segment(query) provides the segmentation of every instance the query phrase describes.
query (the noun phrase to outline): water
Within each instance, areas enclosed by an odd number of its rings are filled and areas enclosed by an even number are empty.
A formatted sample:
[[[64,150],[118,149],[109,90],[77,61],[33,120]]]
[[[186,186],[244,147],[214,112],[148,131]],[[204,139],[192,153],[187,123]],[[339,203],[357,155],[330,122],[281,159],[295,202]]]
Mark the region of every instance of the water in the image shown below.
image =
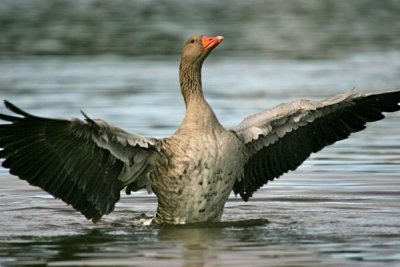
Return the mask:
[[[221,54],[255,54],[275,58],[323,58],[360,52],[395,50],[400,46],[400,27],[398,16],[400,9],[400,2],[396,0],[357,0],[353,1],[339,0],[255,0],[247,1],[235,0],[203,1],[189,0],[184,1],[176,0],[163,1],[159,0],[116,0],[112,1],[102,0],[2,0],[0,7],[0,55],[97,55],[107,54],[130,55],[155,55],[178,54],[180,47],[175,44],[193,33],[202,33],[212,35],[224,35],[227,41]]]
[[[203,75],[205,94],[224,126],[233,127],[246,116],[283,102],[301,98],[322,98],[356,88],[363,93],[400,89],[400,26],[398,22],[399,0],[360,0],[354,1],[320,0],[185,1],[99,0],[30,0],[3,0],[0,6],[0,99],[6,99],[37,115],[63,118],[80,117],[80,109],[93,118],[101,118],[132,132],[146,136],[163,137],[173,133],[183,117],[184,106],[178,87],[178,53],[183,39],[194,33],[225,35],[225,40],[205,63]],[[128,197],[124,193],[114,212],[94,225],[64,203],[8,174],[7,170],[0,168],[0,266],[248,266],[400,266],[400,112],[371,125],[367,129],[312,156],[296,171],[288,174],[260,189],[247,204],[232,195],[226,205],[222,223],[174,227],[137,225],[137,220],[142,214],[155,215],[156,197],[140,191]],[[0,112],[8,112],[1,105]]]
[[[143,192],[127,196],[123,195],[114,212],[95,225],[60,201],[8,174],[5,169],[0,169],[0,266],[400,266],[400,136],[399,113],[388,115],[387,119],[373,124],[368,129],[314,155],[296,171],[286,175],[262,188],[247,204],[232,195],[226,205],[222,224],[177,227],[141,226],[134,223],[136,218],[143,213],[150,215],[155,214],[156,198]],[[109,57],[40,57],[4,59],[0,62],[0,78],[1,98],[7,99],[29,111],[43,116],[68,118],[80,116],[80,108],[93,117],[100,117],[137,134],[160,137],[172,134],[182,119],[184,109],[177,82],[177,57],[170,57],[157,59]],[[355,87],[364,92],[400,89],[400,53],[394,52],[357,54],[345,59],[314,60],[310,61],[286,60],[267,61],[259,58],[244,58],[210,57],[205,64],[203,77],[206,96],[225,126],[233,126],[245,116],[282,102],[300,98],[318,98],[336,94]],[[7,112],[2,106],[0,112]]]

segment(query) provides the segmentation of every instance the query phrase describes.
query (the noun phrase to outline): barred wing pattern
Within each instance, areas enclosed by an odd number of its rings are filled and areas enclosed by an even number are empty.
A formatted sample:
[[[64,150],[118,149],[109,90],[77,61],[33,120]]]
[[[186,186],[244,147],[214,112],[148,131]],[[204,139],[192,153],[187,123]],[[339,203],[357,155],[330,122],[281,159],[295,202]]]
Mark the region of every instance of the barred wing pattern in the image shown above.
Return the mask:
[[[72,206],[94,222],[98,221],[103,215],[111,212],[120,197],[120,190],[126,186],[131,190],[137,190],[149,185],[145,174],[154,170],[154,163],[160,157],[158,140],[130,134],[101,120],[92,120],[85,115],[85,120],[74,119],[70,120],[42,118],[26,113],[9,102],[5,101],[5,106],[16,114],[12,115],[0,114],[0,118],[11,123],[0,125],[0,158],[5,159],[2,165],[6,168],[10,169],[10,173],[34,185],[39,187]]]
[[[255,191],[268,182],[291,170],[295,170],[300,165],[313,153],[340,140],[348,138],[350,134],[365,129],[366,123],[384,119],[382,112],[392,112],[400,110],[400,91],[378,94],[364,95],[351,91],[347,93],[319,101],[301,100],[279,105],[273,108],[249,117],[244,120],[232,130],[244,142],[250,153],[250,157],[244,168],[244,176],[241,180],[236,182],[233,189],[235,194],[240,194],[243,200],[247,201]]]

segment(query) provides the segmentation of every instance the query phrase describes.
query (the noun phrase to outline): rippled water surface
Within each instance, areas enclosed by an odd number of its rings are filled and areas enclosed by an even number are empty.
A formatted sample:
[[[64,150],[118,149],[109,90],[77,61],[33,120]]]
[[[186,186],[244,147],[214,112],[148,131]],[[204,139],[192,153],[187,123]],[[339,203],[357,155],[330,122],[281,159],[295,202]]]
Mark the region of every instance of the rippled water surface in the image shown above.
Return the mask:
[[[123,195],[114,212],[95,225],[68,206],[0,169],[0,266],[400,266],[400,113],[387,115],[387,119],[373,124],[368,129],[314,155],[298,169],[265,186],[246,204],[233,195],[227,202],[222,224],[175,227],[145,226],[136,225],[135,218],[143,213],[150,215],[155,214],[156,198],[143,192],[127,196]],[[177,57],[159,59],[106,57],[42,57],[40,58],[4,59],[0,61],[0,96],[33,113],[45,116],[67,118],[81,116],[78,110],[83,109],[89,116],[102,118],[137,134],[160,137],[172,134],[182,119],[184,109],[177,81]],[[243,117],[279,103],[299,98],[319,98],[343,92],[355,87],[364,92],[400,89],[400,54],[396,52],[359,54],[341,59],[300,61],[292,60],[270,61],[259,58],[236,58],[210,57],[205,64],[203,74],[205,94],[223,124],[229,127],[238,123]],[[7,112],[2,106],[0,112]]]

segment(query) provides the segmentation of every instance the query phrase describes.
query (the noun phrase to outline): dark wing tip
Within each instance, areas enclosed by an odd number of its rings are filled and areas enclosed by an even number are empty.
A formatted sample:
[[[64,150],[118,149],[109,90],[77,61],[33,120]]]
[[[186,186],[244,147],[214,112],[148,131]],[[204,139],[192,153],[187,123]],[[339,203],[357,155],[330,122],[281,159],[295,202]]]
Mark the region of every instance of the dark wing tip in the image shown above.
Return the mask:
[[[86,121],[92,124],[95,124],[95,121],[88,116],[84,111],[80,110],[81,113],[84,117]]]
[[[20,121],[22,119],[21,117],[17,117],[4,114],[1,114],[0,112],[0,119],[5,121],[12,122]]]
[[[382,112],[392,112],[399,111],[400,109],[400,91],[393,91],[391,92],[390,92],[379,94],[370,95],[366,97],[364,101],[371,105],[372,107],[376,107],[377,108]]]
[[[240,194],[239,192],[240,196],[244,202],[248,202],[248,201],[252,196],[252,194],[244,193],[240,192]]]
[[[99,215],[97,216],[96,216],[92,218],[91,219],[92,223],[95,224],[101,220],[102,216],[103,215]]]
[[[0,114],[0,119],[16,123],[0,125],[0,158],[4,158],[3,166],[9,169],[10,173],[26,181],[30,184],[41,188],[57,198],[59,198],[80,212],[94,223],[98,222],[104,214],[108,214],[113,210],[115,203],[120,199],[121,182],[117,179],[123,167],[123,162],[115,158],[110,151],[99,147],[88,137],[93,133],[91,127],[83,127],[75,121],[37,117],[29,114],[20,109],[5,99],[3,104],[14,114],[8,115]],[[88,122],[95,122],[86,115],[82,112]]]
[[[10,115],[2,114],[0,112],[0,119],[5,121],[14,122],[22,120],[22,119],[23,118]],[[18,109],[13,104],[6,100],[3,100],[4,104],[6,108],[12,111]]]
[[[6,100],[4,100],[4,104],[6,108],[15,113],[21,115],[25,117],[33,118],[34,116],[22,110],[10,102]]]
[[[348,138],[351,134],[365,129],[368,122],[372,122],[380,120],[384,118],[383,112],[394,112],[400,110],[400,91],[389,92],[362,96],[352,100],[354,104],[336,110],[316,119],[304,126],[299,127],[294,131],[286,133],[284,137],[254,153],[245,167],[245,180],[234,184],[234,194],[240,194],[241,198],[245,201],[252,197],[252,193],[260,188],[269,181],[291,170],[295,170],[302,162],[308,158],[311,153],[317,152],[324,147],[332,144],[340,140]]]

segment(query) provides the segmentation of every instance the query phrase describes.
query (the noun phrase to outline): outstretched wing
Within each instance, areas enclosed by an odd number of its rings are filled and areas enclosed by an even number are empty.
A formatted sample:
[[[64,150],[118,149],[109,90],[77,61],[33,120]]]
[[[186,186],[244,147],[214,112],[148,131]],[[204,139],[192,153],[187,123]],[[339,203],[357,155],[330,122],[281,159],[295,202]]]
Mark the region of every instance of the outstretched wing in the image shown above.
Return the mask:
[[[243,178],[234,184],[234,192],[242,197],[246,202],[255,191],[268,182],[291,170],[295,170],[301,163],[309,157],[311,153],[319,150],[340,140],[348,138],[350,134],[364,129],[367,123],[385,118],[382,112],[392,112],[400,110],[400,91],[369,95],[362,95],[350,90],[350,92],[320,101],[299,100],[291,103],[279,105],[273,108],[246,118],[238,125],[232,129],[245,144],[250,154],[249,159],[245,166]]]
[[[0,125],[0,157],[5,159],[2,165],[6,168],[10,169],[10,173],[15,175],[33,185],[38,186],[56,197],[61,199],[72,206],[94,222],[98,221],[103,215],[111,212],[120,197],[120,190],[127,185],[131,189],[139,189],[147,185],[146,173],[153,170],[155,161],[160,157],[159,148],[159,141],[155,139],[142,137],[130,134],[101,120],[92,120],[85,115],[86,120],[72,119],[74,120],[51,119],[34,116],[23,111],[5,100],[5,106],[16,115],[10,115],[0,114],[0,118],[11,123]]]

